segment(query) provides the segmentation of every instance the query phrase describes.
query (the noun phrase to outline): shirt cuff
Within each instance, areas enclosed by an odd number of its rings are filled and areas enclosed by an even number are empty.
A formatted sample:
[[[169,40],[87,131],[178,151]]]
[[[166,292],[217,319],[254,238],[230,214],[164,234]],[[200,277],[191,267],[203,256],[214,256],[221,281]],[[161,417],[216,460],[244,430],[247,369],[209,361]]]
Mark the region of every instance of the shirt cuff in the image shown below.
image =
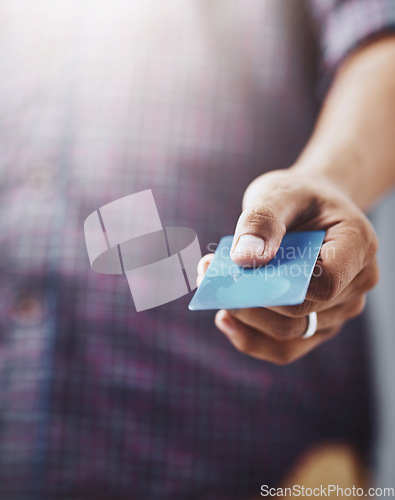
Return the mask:
[[[350,0],[341,2],[330,13],[323,27],[322,40],[323,59],[324,71],[329,77],[345,57],[362,43],[379,35],[391,32],[395,33],[395,0]]]

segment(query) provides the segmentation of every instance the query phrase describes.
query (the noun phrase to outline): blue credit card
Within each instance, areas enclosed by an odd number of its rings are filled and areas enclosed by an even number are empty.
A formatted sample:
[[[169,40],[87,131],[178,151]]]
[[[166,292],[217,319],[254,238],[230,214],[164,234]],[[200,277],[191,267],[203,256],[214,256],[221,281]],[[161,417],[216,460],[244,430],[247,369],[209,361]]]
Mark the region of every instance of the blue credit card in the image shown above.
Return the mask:
[[[274,259],[264,266],[257,268],[243,268],[233,263],[230,257],[230,250],[234,236],[226,236],[222,238],[216,250],[215,254],[201,283],[188,306],[190,310],[229,309],[234,309],[256,307],[269,307],[300,304],[304,301],[313,272],[325,235],[325,231],[306,231],[304,232],[291,232],[286,234]]]

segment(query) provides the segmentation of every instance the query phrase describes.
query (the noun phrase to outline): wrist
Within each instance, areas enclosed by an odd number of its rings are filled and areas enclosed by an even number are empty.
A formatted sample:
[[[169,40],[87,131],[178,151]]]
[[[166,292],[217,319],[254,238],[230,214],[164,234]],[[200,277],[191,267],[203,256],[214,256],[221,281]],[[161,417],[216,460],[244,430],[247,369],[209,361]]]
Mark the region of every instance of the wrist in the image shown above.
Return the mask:
[[[359,208],[364,208],[367,203],[363,185],[357,180],[362,178],[365,170],[362,158],[355,149],[348,146],[331,151],[326,153],[324,148],[319,148],[320,151],[306,150],[290,168],[292,172],[305,175],[310,178],[331,186],[353,201]]]

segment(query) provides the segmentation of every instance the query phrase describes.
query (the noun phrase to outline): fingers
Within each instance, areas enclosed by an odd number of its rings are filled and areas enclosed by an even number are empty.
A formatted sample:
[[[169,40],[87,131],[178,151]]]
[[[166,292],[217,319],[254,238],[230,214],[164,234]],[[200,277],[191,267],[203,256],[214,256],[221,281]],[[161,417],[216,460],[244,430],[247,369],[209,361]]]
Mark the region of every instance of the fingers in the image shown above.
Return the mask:
[[[309,287],[305,301],[301,305],[265,309],[261,308],[218,312],[216,318],[217,327],[224,332],[238,349],[253,356],[282,364],[296,359],[337,333],[345,322],[361,312],[364,306],[364,293],[378,282],[378,269],[374,257],[377,250],[377,239],[370,223],[360,210],[331,184],[316,178],[312,179],[287,171],[277,171],[259,177],[247,188],[243,201],[243,211],[237,223],[231,251],[231,259],[240,266],[256,267],[267,264],[275,255],[287,230],[325,229],[326,234],[318,262]],[[306,316],[312,312],[318,312],[318,331],[311,339],[301,339],[307,328]],[[207,260],[202,259],[198,273],[203,274],[207,268]]]
[[[379,279],[379,270],[376,256],[368,264],[352,281],[343,291],[330,302],[324,302],[312,301],[307,299],[301,304],[293,306],[282,306],[258,309],[256,311],[270,311],[278,315],[266,313],[267,323],[276,323],[276,317],[288,317],[291,321],[287,324],[284,320],[277,331],[276,327],[273,333],[273,335],[281,337],[281,331],[285,330],[284,338],[292,338],[294,329],[297,328],[296,323],[292,323],[292,319],[302,318],[303,319],[312,312],[321,312],[350,301],[357,301],[360,296],[364,294],[375,286]],[[199,275],[197,281],[199,285],[214,255],[215,254],[207,254],[199,261],[198,270]],[[246,323],[255,328],[262,323],[262,319],[257,317],[258,324]],[[240,310],[239,315],[245,317],[246,313]],[[270,330],[266,332],[270,336],[273,332]],[[253,311],[253,309],[247,309],[246,311]]]
[[[243,309],[232,312],[222,310],[217,313],[215,320],[216,326],[223,332],[237,349],[246,354],[278,364],[287,364],[301,357],[321,343],[331,338],[338,333],[345,322],[361,313],[365,305],[365,295],[361,295],[349,301],[331,308],[318,314],[318,320],[317,333],[309,339],[302,339],[307,327],[307,317],[293,319],[263,308]]]
[[[317,188],[310,185],[309,180],[287,175],[283,171],[264,175],[252,183],[246,191],[244,199],[244,210],[237,223],[231,253],[232,259],[237,265],[255,267],[268,263],[275,255],[287,229],[298,227],[326,229],[326,237],[321,249],[320,276],[313,276],[307,299],[316,302],[329,302],[342,292],[375,254],[377,250],[377,239],[373,229],[367,218],[357,208],[329,186],[324,190],[325,194],[317,193]]]
[[[368,264],[352,281],[345,289],[332,300],[328,302],[318,301],[314,301],[306,299],[302,304],[293,306],[282,306],[269,308],[270,310],[292,318],[297,318],[304,317],[312,312],[318,312],[323,311],[340,304],[356,299],[374,287],[377,283],[379,279],[379,271],[377,259],[373,258]]]
[[[284,306],[270,307],[263,310],[267,311],[271,311],[283,317],[284,316],[292,319],[299,318],[304,318],[312,312],[320,312],[331,308],[337,305],[357,299],[375,286],[379,279],[379,269],[376,256],[368,264],[352,281],[345,289],[330,302],[314,301],[306,299],[302,304],[291,306]],[[207,254],[199,261],[198,268],[198,273],[197,284],[199,286],[208,267],[215,254]],[[296,327],[294,322],[289,329],[284,322],[280,328],[286,329],[287,333],[286,338],[292,337],[292,331]],[[240,315],[245,314],[240,310]],[[270,335],[271,331],[266,332]],[[255,324],[249,325],[255,327]],[[252,309],[247,310],[252,312]]]
[[[266,308],[249,308],[247,309],[240,309],[236,311],[229,311],[232,317],[237,319],[246,325],[261,332],[263,334],[278,340],[287,340],[301,337],[306,329],[306,317],[295,318],[287,317]]]
[[[237,223],[231,253],[232,261],[241,266],[256,267],[268,263],[276,254],[286,230],[300,213],[304,212],[312,200],[307,196],[303,196],[302,189],[298,189],[282,171],[270,173],[260,177],[249,186],[245,194],[243,202],[244,209]]]
[[[240,309],[234,312],[230,310],[230,314],[245,324],[259,331],[263,334],[281,341],[293,339],[300,339],[306,331],[307,325],[307,315],[295,318],[282,315],[271,310],[263,308],[252,308],[248,309]],[[364,295],[359,296],[339,305],[335,306],[324,311],[319,314],[319,328],[325,330],[340,325],[361,312],[365,304]]]
[[[225,334],[236,349],[245,354],[277,364],[282,365],[288,364],[303,356],[320,344],[334,335],[336,331],[318,333],[309,339],[296,339],[285,342],[279,341],[270,337],[263,335],[257,330],[243,323],[236,318],[232,317],[227,311],[222,310],[217,313],[215,320],[216,326]]]
[[[275,255],[286,232],[286,227],[278,214],[270,207],[270,206],[267,205],[247,210],[242,213],[238,221],[235,232],[231,252],[231,258],[236,264],[241,266],[256,267],[268,263]]]
[[[345,221],[335,224],[327,229],[325,240],[320,252],[319,273],[314,273],[309,288],[306,299],[315,302],[331,302],[342,292],[373,258],[377,250],[377,239],[373,229],[367,220],[360,216],[356,219],[351,218]]]
[[[199,275],[204,275],[206,271],[214,256],[214,255],[215,254],[211,253],[203,256],[200,260],[198,264],[197,270]]]
[[[198,276],[196,282],[197,282],[197,286],[200,286],[200,284],[208,268],[208,267],[212,260],[214,256],[214,254],[210,253],[212,254],[207,254],[201,258],[198,264],[197,268]]]

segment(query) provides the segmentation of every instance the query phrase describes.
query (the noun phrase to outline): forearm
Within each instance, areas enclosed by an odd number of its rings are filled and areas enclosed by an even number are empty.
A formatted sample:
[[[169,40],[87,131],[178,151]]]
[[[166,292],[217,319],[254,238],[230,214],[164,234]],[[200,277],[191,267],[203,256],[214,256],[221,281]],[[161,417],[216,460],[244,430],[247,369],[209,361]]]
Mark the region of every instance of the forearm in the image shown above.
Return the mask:
[[[381,39],[363,47],[345,61],[339,70],[321,112],[312,137],[293,168],[295,170],[327,178],[349,196],[362,209],[366,208],[387,191],[395,184],[395,36]]]

